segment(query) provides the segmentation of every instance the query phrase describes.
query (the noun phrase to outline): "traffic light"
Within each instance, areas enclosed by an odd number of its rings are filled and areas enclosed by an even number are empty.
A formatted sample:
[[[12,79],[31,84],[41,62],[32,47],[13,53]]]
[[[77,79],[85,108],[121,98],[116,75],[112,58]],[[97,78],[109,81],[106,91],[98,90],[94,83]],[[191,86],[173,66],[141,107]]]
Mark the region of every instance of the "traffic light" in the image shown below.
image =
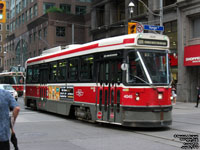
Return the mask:
[[[128,22],[128,34],[131,34],[136,33],[137,29],[136,31],[137,27],[137,23],[135,22]]]
[[[6,21],[6,2],[4,1],[0,1],[0,23],[5,23]]]

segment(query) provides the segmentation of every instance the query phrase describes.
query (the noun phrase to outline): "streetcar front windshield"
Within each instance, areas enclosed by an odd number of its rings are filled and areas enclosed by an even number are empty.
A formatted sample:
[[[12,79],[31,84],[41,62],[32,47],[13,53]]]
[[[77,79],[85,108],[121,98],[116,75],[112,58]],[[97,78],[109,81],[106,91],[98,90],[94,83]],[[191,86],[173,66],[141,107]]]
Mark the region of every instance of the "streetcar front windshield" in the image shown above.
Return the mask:
[[[162,51],[156,50],[155,51],[151,50],[142,50],[136,51],[138,50],[132,51],[134,50],[128,52],[128,67],[127,82],[130,84],[150,84],[148,85],[155,84],[169,84],[170,82],[170,75],[168,63],[168,54],[166,51]]]

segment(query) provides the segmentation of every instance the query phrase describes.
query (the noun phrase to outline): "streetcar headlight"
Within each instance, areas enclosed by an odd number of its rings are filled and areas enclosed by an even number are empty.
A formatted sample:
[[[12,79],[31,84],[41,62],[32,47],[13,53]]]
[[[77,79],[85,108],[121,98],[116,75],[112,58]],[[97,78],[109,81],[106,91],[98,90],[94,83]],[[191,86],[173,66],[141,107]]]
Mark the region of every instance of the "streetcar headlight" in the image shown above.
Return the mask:
[[[158,99],[163,99],[163,94],[162,93],[158,93]]]
[[[140,100],[139,93],[136,93],[136,101],[139,101]]]

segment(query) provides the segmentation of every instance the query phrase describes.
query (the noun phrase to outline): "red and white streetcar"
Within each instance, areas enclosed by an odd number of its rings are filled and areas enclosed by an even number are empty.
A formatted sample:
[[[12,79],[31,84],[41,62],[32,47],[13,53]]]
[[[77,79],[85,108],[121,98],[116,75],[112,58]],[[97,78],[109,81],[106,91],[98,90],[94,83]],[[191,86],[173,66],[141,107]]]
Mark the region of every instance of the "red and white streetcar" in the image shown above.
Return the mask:
[[[24,79],[25,75],[24,72],[2,72],[4,73],[0,73],[0,83],[3,84],[8,84],[12,85],[12,86],[17,92],[19,96],[22,96],[24,92]]]
[[[161,127],[171,125],[172,121],[171,88],[170,84],[171,80],[168,57],[169,50],[169,38],[164,35],[148,33],[142,33],[138,34],[132,34],[108,38],[80,45],[69,45],[64,48],[58,47],[44,51],[43,55],[26,60],[26,86],[25,105],[29,107],[35,107],[38,109],[65,115],[73,115],[81,119],[96,122],[102,122],[126,126],[139,127]]]

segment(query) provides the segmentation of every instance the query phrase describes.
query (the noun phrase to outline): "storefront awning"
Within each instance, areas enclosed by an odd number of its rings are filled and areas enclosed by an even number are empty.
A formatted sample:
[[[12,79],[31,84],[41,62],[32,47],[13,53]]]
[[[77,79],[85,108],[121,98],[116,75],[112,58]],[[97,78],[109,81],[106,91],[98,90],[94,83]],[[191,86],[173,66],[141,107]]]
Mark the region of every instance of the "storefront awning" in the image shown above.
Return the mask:
[[[200,45],[193,45],[189,46],[186,46],[184,50],[184,66],[200,66]]]

